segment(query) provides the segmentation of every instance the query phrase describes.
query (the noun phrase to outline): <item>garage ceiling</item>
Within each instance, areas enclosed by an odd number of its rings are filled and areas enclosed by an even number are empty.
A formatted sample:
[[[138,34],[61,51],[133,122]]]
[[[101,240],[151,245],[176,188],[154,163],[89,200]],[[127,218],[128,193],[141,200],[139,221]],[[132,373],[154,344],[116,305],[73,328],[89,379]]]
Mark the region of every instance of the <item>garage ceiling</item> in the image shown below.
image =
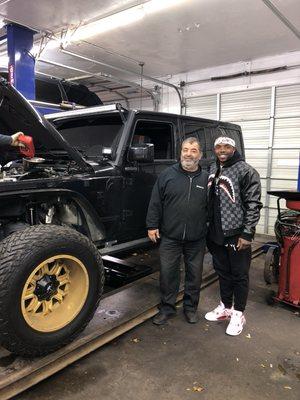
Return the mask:
[[[169,7],[145,15],[137,21],[88,37],[84,40],[69,44],[66,50],[137,73],[142,72],[138,62],[144,62],[144,73],[151,76],[166,76],[198,69],[299,50],[300,46],[300,0],[176,0],[155,0],[157,4],[169,3]],[[84,0],[38,0],[0,0],[0,15],[6,19],[47,33],[57,34],[68,27],[70,33],[76,26],[88,24],[116,13],[148,3],[147,1],[117,0]],[[62,53],[59,49],[50,50],[47,46],[40,57],[93,73],[103,72],[125,80],[138,80],[136,76]],[[38,70],[60,77],[71,77],[85,75],[79,71],[74,71],[38,62]],[[290,27],[285,24],[267,7],[266,2],[275,6],[286,19]],[[112,81],[104,79],[105,83],[110,85]],[[99,84],[103,81],[98,77]],[[115,87],[116,81],[110,87]],[[294,32],[289,28],[294,28]]]

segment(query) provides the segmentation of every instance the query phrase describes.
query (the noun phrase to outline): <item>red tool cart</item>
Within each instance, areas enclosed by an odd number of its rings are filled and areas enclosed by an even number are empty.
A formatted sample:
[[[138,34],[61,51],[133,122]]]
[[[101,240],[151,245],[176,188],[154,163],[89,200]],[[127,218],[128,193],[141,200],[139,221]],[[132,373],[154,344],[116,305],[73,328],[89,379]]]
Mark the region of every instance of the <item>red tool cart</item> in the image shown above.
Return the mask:
[[[300,308],[300,191],[270,191],[267,193],[278,197],[277,204],[278,214],[274,229],[276,234],[277,244],[270,246],[266,256],[264,276],[267,283],[271,283],[271,278],[278,283],[278,293],[272,291],[267,300],[270,305],[276,302],[282,302]],[[280,200],[286,199],[286,204],[287,210],[280,209]]]

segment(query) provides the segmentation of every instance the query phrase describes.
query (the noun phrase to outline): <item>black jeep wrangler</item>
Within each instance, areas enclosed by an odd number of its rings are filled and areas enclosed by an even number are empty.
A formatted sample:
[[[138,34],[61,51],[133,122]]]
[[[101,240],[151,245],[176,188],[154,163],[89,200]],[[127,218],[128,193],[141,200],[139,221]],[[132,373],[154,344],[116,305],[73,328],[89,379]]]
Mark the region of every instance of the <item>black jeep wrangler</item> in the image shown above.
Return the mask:
[[[1,166],[0,195],[0,343],[13,353],[25,356],[34,356],[46,354],[57,349],[71,341],[85,328],[98,306],[104,283],[104,271],[99,249],[126,249],[146,241],[145,217],[152,187],[159,173],[178,159],[181,141],[188,136],[197,136],[202,144],[203,154],[202,165],[206,169],[213,158],[213,142],[219,136],[225,134],[235,139],[239,151],[244,155],[244,149],[240,127],[229,123],[170,114],[122,109],[120,105],[101,106],[53,114],[43,117],[15,89],[5,82],[0,81],[0,133],[7,134],[22,131],[33,138],[37,155],[31,159],[22,158],[15,148],[0,148]]]

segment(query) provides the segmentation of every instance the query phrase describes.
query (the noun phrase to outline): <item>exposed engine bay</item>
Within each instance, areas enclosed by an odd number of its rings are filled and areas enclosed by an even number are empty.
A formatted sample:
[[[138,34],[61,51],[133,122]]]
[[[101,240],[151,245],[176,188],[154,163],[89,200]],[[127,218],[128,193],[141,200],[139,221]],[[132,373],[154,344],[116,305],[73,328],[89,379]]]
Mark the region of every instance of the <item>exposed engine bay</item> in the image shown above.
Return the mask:
[[[80,172],[75,162],[66,161],[58,160],[51,160],[40,157],[34,157],[32,158],[25,158],[13,160],[2,166],[1,171],[0,178],[0,182],[12,182],[25,180],[30,179],[41,179],[68,176]]]
[[[23,230],[30,226],[43,224],[44,225],[51,224],[70,227],[90,237],[93,241],[102,240],[102,233],[96,226],[91,217],[79,200],[74,199],[65,193],[60,195],[56,193],[42,192],[35,194],[34,191],[23,196],[22,191],[28,187],[21,188],[17,190],[15,195],[11,194],[6,201],[5,197],[1,200],[0,217],[0,240],[14,232]],[[57,179],[66,178],[79,174],[82,174],[82,170],[75,160],[70,159],[67,152],[63,150],[40,151],[35,157],[34,145],[32,140],[29,140],[30,147],[21,147],[17,150],[10,147],[6,151],[2,153],[2,165],[0,171],[0,192],[7,190],[10,183],[31,180],[39,180],[41,183],[48,179],[56,179],[54,187],[58,189]],[[34,189],[38,189],[45,186],[39,186],[36,181],[34,184]],[[30,137],[24,136],[24,138],[32,139]]]

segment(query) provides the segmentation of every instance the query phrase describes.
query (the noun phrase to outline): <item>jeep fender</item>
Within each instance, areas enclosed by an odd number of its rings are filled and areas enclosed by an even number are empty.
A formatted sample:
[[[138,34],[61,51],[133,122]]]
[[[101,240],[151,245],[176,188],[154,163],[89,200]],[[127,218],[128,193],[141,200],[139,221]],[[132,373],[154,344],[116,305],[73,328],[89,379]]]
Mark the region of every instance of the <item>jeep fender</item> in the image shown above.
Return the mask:
[[[80,193],[66,189],[30,189],[32,190],[27,190],[7,192],[4,194],[0,194],[0,201],[15,198],[19,200],[22,199],[25,203],[30,201],[33,202],[48,202],[53,199],[57,199],[58,202],[63,199],[71,200],[75,203],[81,215],[84,219],[89,231],[86,235],[94,242],[102,241],[106,237],[104,225],[100,220],[98,215],[89,201]]]

